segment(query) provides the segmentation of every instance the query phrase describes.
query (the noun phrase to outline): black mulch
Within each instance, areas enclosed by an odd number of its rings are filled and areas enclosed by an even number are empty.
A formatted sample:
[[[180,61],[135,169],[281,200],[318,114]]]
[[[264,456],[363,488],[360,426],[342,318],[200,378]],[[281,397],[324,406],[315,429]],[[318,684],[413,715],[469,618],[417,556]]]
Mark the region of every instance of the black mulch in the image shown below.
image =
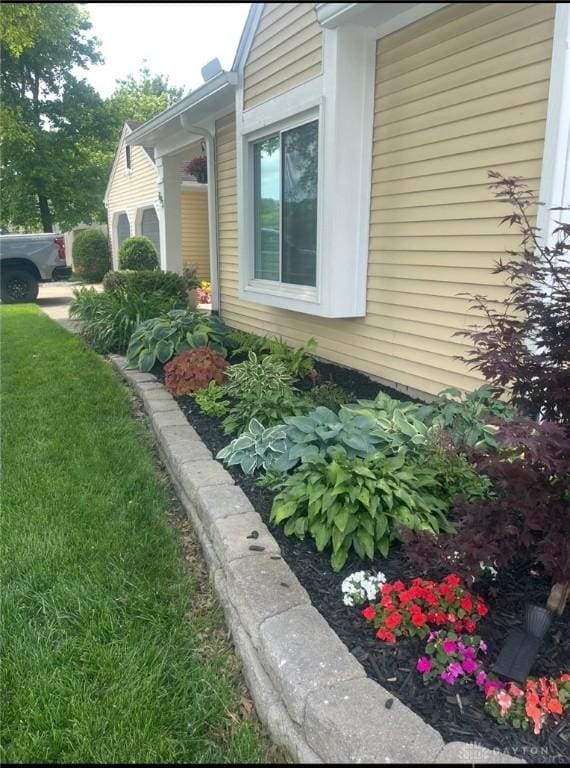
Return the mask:
[[[239,469],[230,466],[229,471],[273,533],[280,546],[284,558],[309,594],[315,606],[364,667],[369,677],[377,681],[441,733],[445,742],[460,741],[473,742],[491,749],[496,748],[532,763],[570,763],[570,724],[568,716],[554,728],[545,727],[539,736],[500,725],[483,711],[483,694],[473,685],[448,686],[441,681],[424,685],[420,674],[415,671],[415,665],[425,646],[420,639],[401,640],[395,645],[386,645],[375,638],[373,628],[362,619],[358,609],[345,607],[342,600],[341,583],[345,577],[356,570],[381,570],[389,580],[410,580],[420,574],[411,567],[401,551],[395,548],[387,559],[380,558],[364,564],[354,557],[340,573],[332,573],[327,555],[316,551],[311,540],[284,537],[282,527],[268,523],[274,493],[257,487],[253,478],[244,476]],[[509,631],[522,624],[524,604],[528,602],[544,605],[550,589],[549,580],[520,563],[507,572],[501,573],[490,594],[483,586],[482,594],[489,602],[491,611],[479,624],[478,632],[488,644],[488,667],[495,660]],[[570,608],[562,617],[555,620],[541,647],[531,675],[555,676],[570,669]],[[203,415],[190,397],[182,397],[177,400],[188,419],[214,455],[231,440],[224,434],[219,420]],[[329,364],[317,363],[321,381],[332,380],[363,399],[374,398],[380,389],[379,385],[360,373]],[[402,394],[383,387],[388,394],[403,399]],[[163,381],[163,369],[157,368],[152,372]]]

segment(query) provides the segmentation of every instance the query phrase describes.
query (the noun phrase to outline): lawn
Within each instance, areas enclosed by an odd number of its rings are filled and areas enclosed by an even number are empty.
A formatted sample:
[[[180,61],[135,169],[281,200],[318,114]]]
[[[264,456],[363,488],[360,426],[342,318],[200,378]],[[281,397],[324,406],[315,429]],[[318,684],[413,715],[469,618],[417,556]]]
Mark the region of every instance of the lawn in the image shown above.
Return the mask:
[[[199,560],[187,553],[184,565],[182,536],[169,522],[177,503],[160,475],[142,421],[135,418],[129,395],[109,366],[79,340],[55,325],[34,306],[0,307],[2,323],[2,491],[3,631],[1,757],[8,762],[126,763],[130,762],[257,763],[270,761],[274,751],[243,703],[237,660],[230,649],[221,615]]]

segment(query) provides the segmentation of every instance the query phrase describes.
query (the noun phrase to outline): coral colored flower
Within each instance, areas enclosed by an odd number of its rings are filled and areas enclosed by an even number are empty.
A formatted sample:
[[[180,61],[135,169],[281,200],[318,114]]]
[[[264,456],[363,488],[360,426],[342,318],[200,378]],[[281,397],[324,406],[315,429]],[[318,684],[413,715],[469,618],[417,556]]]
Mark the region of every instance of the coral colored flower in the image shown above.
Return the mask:
[[[388,616],[385,621],[385,625],[388,629],[392,630],[396,628],[401,624],[402,620],[402,613],[395,612]]]
[[[362,610],[362,615],[367,621],[371,621],[375,618],[376,614],[374,607],[370,606],[369,606]]]
[[[396,639],[395,635],[391,632],[381,627],[376,634],[377,638],[391,644],[395,643]]]
[[[456,652],[458,647],[457,642],[447,639],[442,644],[442,648],[444,652],[449,655]]]
[[[423,674],[429,672],[431,669],[432,663],[429,657],[423,656],[418,659],[416,667],[417,671]]]
[[[425,625],[427,621],[427,617],[422,613],[416,613],[411,616],[411,623],[416,627],[420,627]]]
[[[516,698],[520,698],[524,696],[524,692],[513,682],[511,682],[508,686],[508,690],[510,694]]]
[[[560,682],[563,683],[570,682],[570,673],[563,673],[560,678]]]
[[[499,704],[500,710],[500,716],[505,717],[512,704],[512,699],[510,695],[505,691],[500,691],[496,696],[497,703]]]
[[[554,714],[562,715],[564,712],[561,702],[557,699],[551,699],[548,703],[547,707],[550,712]]]
[[[491,680],[487,680],[485,684],[485,697],[488,699],[492,697],[496,692],[502,688],[502,684],[500,682]]]

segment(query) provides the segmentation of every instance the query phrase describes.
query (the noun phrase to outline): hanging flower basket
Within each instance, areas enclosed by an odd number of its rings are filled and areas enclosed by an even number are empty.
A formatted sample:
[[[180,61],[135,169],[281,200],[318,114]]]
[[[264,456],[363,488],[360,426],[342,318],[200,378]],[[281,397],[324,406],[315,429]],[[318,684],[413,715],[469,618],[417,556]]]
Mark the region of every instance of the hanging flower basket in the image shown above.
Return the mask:
[[[188,174],[193,175],[198,183],[207,183],[207,160],[206,156],[202,155],[194,158],[185,166],[185,172]]]

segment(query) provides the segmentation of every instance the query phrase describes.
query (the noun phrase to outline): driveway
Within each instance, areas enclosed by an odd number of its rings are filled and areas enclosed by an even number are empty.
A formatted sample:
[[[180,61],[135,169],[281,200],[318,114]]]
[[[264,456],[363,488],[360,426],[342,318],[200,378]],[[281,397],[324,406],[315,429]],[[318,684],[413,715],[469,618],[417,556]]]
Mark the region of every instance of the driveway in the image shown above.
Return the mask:
[[[73,291],[77,288],[83,287],[81,283],[59,282],[40,284],[39,292],[37,302],[38,306],[51,318],[68,330],[73,331],[77,330],[78,324],[76,321],[70,320],[68,315],[69,305],[73,298]],[[102,291],[102,284],[86,285],[86,287],[92,287],[99,291]]]

